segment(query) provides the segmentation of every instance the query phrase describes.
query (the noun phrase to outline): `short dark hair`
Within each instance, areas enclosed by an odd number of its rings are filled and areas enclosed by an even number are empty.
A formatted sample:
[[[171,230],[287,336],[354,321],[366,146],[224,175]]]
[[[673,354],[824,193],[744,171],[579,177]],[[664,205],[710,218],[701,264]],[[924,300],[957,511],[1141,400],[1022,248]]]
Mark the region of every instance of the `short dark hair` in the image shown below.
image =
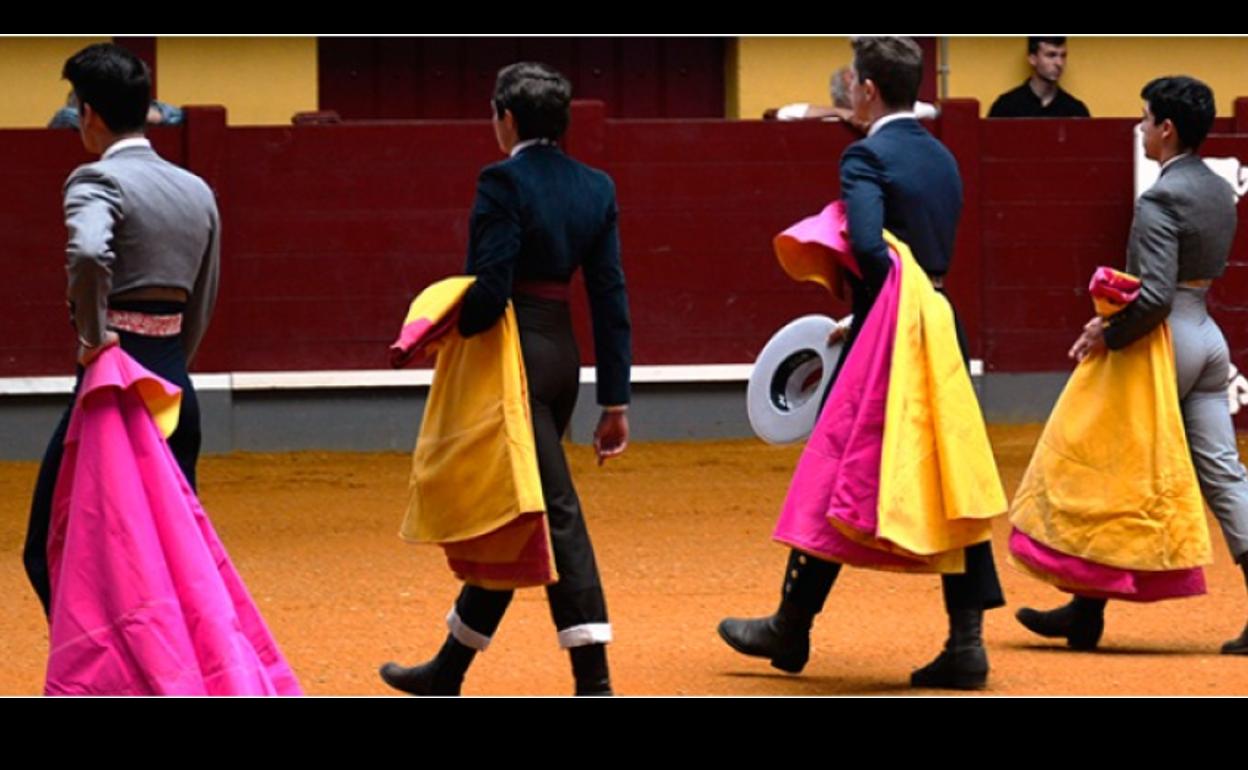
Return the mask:
[[[62,77],[70,82],[80,104],[89,104],[113,133],[126,133],[143,129],[151,100],[151,81],[149,69],[143,61],[126,49],[111,43],[102,43],[89,46],[70,57],[63,66]]]
[[[911,108],[917,98],[923,70],[921,49],[912,39],[901,37],[857,37],[852,42],[854,54],[854,68],[860,81],[870,80],[874,82],[885,105],[891,108]]]
[[[1185,149],[1194,150],[1198,148],[1210,131],[1216,112],[1214,95],[1210,87],[1199,80],[1186,76],[1169,76],[1152,80],[1141,90],[1141,96],[1148,104],[1156,126],[1169,119],[1176,128],[1181,143]]]
[[[540,139],[558,140],[568,127],[572,89],[570,82],[560,73],[547,65],[533,62],[519,62],[504,67],[498,73],[494,90],[493,101],[496,116],[501,119],[505,111],[510,110],[515,118],[519,140]]]
[[[1038,53],[1040,44],[1045,43],[1057,47],[1065,46],[1067,41],[1066,36],[1028,36],[1028,54],[1033,55]]]

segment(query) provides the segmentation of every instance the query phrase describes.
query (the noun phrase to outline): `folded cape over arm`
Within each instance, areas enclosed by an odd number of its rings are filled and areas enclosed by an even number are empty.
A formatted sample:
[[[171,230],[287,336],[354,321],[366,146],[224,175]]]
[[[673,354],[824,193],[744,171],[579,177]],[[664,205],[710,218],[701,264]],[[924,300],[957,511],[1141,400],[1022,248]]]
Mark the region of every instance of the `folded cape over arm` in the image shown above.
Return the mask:
[[[413,302],[394,348],[406,353],[437,353],[436,366],[413,457],[408,509],[399,534],[409,541],[442,545],[453,573],[467,583],[494,590],[548,584],[557,581],[540,480],[518,325],[510,304],[497,324],[466,339],[454,328],[459,306],[474,277],[452,277],[429,286]]]

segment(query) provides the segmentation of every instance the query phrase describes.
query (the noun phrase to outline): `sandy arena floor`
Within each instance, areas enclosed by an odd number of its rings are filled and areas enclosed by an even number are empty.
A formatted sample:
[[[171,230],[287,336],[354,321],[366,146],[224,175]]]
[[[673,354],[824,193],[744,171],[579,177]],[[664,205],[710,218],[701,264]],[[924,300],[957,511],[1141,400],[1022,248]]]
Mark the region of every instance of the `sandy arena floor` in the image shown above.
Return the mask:
[[[597,550],[616,639],[609,649],[618,694],[764,695],[906,694],[909,671],[933,658],[945,636],[938,578],[850,570],[843,574],[814,630],[812,659],[802,676],[787,675],[730,651],[714,633],[720,617],[768,614],[777,603],[786,551],[768,539],[800,449],[746,441],[636,444],[625,457],[598,469],[587,446],[568,449]],[[406,545],[396,537],[405,502],[409,457],[400,454],[296,453],[207,457],[199,465],[204,505],[309,695],[390,694],[374,673],[381,662],[392,659],[411,664],[432,655],[445,635],[444,616],[458,588],[437,548]],[[1244,583],[1211,519],[1216,547],[1207,596],[1153,605],[1111,605],[1103,648],[1095,654],[1074,653],[1029,635],[1011,617],[1018,606],[1055,606],[1065,595],[1017,573],[1003,562],[1005,522],[998,520],[995,548],[1010,607],[989,614],[985,627],[992,667],[989,694],[1248,694],[1248,659],[1218,656],[1220,643],[1240,632],[1248,612]],[[39,694],[48,642],[43,617],[21,569],[20,554],[36,463],[0,463],[0,694]],[[558,649],[542,590],[520,591],[490,650],[478,658],[465,683],[465,694],[569,694],[572,682],[566,656]],[[1008,492],[1016,488],[1040,427],[993,427],[991,434]]]

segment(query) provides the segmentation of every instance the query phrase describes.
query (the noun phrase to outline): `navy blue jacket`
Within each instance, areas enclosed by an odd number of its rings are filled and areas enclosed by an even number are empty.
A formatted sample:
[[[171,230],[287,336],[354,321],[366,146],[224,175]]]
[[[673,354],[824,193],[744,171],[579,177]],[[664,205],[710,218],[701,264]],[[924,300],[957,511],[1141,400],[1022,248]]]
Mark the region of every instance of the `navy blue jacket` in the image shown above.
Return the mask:
[[[962,186],[956,162],[949,150],[914,119],[904,118],[889,122],[872,135],[849,146],[841,157],[840,165],[842,198],[846,206],[851,248],[873,297],[883,284],[891,264],[881,230],[886,229],[908,244],[917,262],[930,276],[942,276],[949,270],[962,203]]]
[[[463,300],[458,328],[465,337],[481,332],[497,322],[512,295],[513,282],[520,280],[569,282],[577,268],[582,267],[593,321],[598,403],[605,405],[626,404],[630,396],[631,330],[625,282],[621,264],[614,183],[608,175],[572,159],[552,144],[527,147],[514,157],[486,167],[479,176],[471,218],[466,272],[478,277]]]

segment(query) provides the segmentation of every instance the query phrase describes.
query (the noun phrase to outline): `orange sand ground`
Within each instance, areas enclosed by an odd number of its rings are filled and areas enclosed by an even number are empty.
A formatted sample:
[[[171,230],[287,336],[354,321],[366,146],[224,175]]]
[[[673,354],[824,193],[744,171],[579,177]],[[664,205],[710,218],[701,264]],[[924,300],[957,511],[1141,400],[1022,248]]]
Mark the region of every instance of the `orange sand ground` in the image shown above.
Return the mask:
[[[938,578],[847,570],[814,628],[812,660],[802,676],[786,675],[729,651],[714,632],[721,616],[770,613],[778,599],[785,551],[768,539],[800,449],[745,441],[637,444],[620,460],[597,469],[587,446],[568,449],[597,550],[616,638],[610,652],[616,691],[622,694],[832,695],[837,694],[906,694],[909,671],[935,655],[946,632]],[[433,654],[445,635],[444,617],[457,588],[437,548],[406,545],[396,537],[405,502],[409,458],[403,454],[295,453],[207,457],[199,465],[204,505],[307,692],[318,695],[390,693],[374,674],[379,663],[392,658],[410,664]],[[1208,596],[1153,605],[1112,604],[1103,649],[1096,654],[1074,653],[1025,633],[1011,615],[1021,605],[1054,606],[1065,596],[1004,565],[1005,522],[998,521],[995,546],[1010,607],[990,613],[985,626],[992,667],[990,694],[1248,694],[1248,659],[1218,656],[1219,643],[1237,634],[1248,616],[1245,588],[1211,519],[1216,562],[1208,571]],[[0,694],[40,693],[47,641],[43,618],[22,572],[20,553],[36,463],[0,463]],[[478,658],[465,684],[465,694],[567,694],[572,689],[567,659],[557,646],[542,590],[520,591],[490,650]],[[991,429],[1007,492],[1015,489],[1038,436],[1039,426],[1010,427]]]

